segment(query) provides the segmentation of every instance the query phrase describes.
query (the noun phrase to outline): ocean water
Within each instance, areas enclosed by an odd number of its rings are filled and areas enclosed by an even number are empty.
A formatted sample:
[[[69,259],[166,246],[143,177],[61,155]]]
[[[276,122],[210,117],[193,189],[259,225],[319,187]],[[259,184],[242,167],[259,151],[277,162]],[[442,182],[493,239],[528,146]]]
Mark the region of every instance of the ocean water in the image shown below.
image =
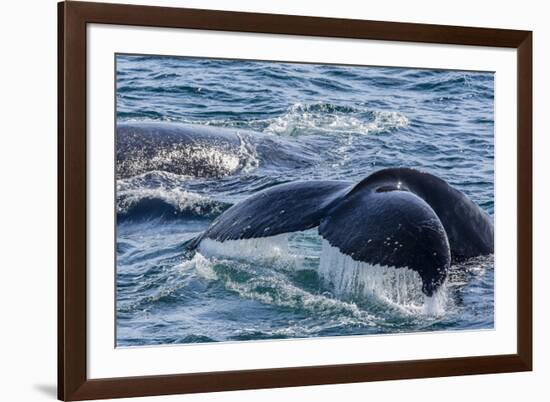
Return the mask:
[[[197,251],[188,250],[186,242],[196,236],[227,208],[261,189],[292,180],[329,179],[359,181],[375,171],[387,167],[414,167],[435,174],[462,191],[492,216],[494,208],[493,195],[494,153],[494,78],[492,73],[375,67],[361,67],[149,56],[117,55],[117,121],[165,121],[230,128],[249,136],[268,137],[270,147],[260,152],[251,145],[234,152],[215,156],[224,169],[215,177],[174,173],[166,169],[141,170],[117,179],[116,346],[127,346],[416,332],[423,331],[490,329],[494,324],[494,256],[477,257],[454,265],[434,309],[427,307],[413,276],[401,269],[395,276],[373,266],[366,279],[374,291],[349,292],[350,277],[336,284],[327,282],[325,273],[342,271],[349,261],[325,244],[314,229],[274,238],[230,244],[206,244]]]

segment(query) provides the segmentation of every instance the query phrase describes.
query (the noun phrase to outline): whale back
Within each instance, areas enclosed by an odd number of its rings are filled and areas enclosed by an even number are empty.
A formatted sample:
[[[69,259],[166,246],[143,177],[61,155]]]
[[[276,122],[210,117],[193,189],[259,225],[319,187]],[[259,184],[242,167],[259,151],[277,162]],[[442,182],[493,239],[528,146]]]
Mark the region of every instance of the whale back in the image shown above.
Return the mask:
[[[162,171],[186,176],[218,178],[257,168],[294,169],[310,166],[316,163],[318,156],[308,148],[279,137],[256,132],[203,125],[168,122],[123,122],[117,124],[116,147],[116,173],[118,180],[153,171]]]
[[[215,129],[207,126],[195,126],[182,124],[158,122],[127,122],[117,124],[116,148],[117,170],[117,178],[125,178],[156,170],[197,177],[222,177],[237,171],[242,164],[239,153],[241,142],[238,136],[232,131]]]

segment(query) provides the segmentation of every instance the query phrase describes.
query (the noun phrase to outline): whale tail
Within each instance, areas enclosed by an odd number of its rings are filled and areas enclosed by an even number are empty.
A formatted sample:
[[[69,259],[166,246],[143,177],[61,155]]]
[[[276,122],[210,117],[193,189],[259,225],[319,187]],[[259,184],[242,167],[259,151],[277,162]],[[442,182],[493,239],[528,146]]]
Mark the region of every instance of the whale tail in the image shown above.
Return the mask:
[[[348,182],[331,181],[292,182],[275,186],[255,194],[225,211],[203,234],[189,242],[190,246],[197,247],[203,239],[212,239],[220,242],[273,236],[318,227],[319,234],[332,246],[356,261],[375,265],[398,268],[408,268],[417,272],[422,280],[422,291],[428,296],[432,296],[445,280],[453,255],[460,258],[492,253],[493,248],[492,223],[486,214],[463,194],[435,176],[410,169],[385,169],[371,175],[356,185]]]
[[[199,245],[201,240],[202,240],[202,236],[200,235],[198,235],[184,242],[183,245],[182,245],[185,250],[190,251],[195,251]]]

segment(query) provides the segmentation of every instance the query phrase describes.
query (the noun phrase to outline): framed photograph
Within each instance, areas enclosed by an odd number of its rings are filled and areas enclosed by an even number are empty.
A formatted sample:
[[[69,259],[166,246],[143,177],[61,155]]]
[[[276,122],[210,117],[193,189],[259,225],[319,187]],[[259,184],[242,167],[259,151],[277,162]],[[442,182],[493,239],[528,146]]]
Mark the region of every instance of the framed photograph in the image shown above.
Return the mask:
[[[525,31],[79,2],[59,2],[59,237],[58,396],[62,401],[522,371],[532,370],[532,32]]]

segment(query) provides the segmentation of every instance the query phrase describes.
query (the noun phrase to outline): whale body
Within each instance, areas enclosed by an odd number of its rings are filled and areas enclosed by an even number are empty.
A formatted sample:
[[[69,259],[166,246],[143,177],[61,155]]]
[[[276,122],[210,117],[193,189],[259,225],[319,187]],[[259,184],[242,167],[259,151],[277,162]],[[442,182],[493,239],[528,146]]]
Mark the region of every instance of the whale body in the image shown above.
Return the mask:
[[[277,185],[257,193],[231,207],[218,217],[205,232],[192,241],[191,247],[200,247],[201,242],[207,239],[220,242],[269,237],[318,227],[319,235],[343,254],[357,261],[380,266],[409,269],[417,272],[422,280],[422,292],[427,296],[432,296],[445,281],[452,261],[494,253],[494,231],[491,217],[464,194],[436,176],[410,168],[392,168],[377,171],[358,183],[343,181],[315,181],[293,182]]]
[[[258,167],[296,169],[314,164],[316,155],[302,144],[298,144],[281,137],[255,132],[202,125],[167,122],[122,122],[117,124],[116,133],[116,175],[119,180],[155,170],[195,177],[211,177],[218,178],[234,174],[244,170]]]

